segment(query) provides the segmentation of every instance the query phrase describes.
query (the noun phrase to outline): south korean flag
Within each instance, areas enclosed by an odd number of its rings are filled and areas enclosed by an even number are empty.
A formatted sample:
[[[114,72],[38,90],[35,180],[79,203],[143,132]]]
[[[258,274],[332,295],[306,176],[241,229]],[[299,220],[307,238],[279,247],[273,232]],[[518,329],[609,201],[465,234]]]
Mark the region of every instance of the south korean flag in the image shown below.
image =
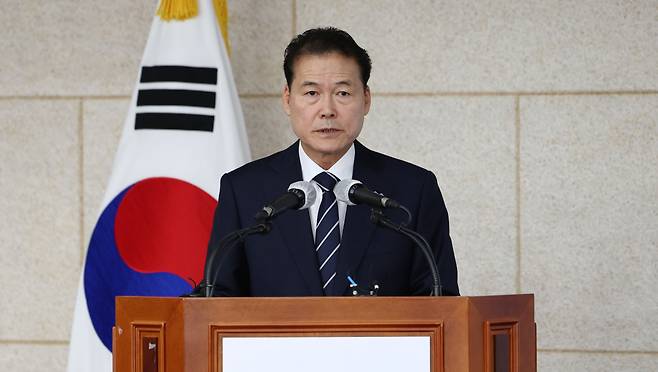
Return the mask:
[[[198,15],[184,21],[164,21],[156,16],[153,21],[110,179],[89,244],[78,293],[70,346],[68,371],[111,371],[112,328],[115,318],[114,296],[177,296],[189,292],[202,278],[205,258],[221,175],[249,161],[249,152],[242,114],[225,46],[211,0],[198,0]]]

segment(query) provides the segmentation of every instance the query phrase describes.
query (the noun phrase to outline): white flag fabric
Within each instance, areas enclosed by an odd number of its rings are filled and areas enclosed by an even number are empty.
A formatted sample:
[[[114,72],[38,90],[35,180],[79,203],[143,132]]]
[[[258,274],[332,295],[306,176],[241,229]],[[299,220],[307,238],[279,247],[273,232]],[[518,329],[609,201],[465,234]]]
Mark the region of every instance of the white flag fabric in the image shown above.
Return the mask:
[[[114,299],[118,295],[177,296],[189,292],[201,279],[221,175],[249,161],[249,152],[242,114],[225,46],[210,0],[199,0],[197,16],[183,21],[162,21],[157,15],[153,21],[109,182],[89,244],[76,302],[70,345],[68,372],[111,372],[111,340],[115,314]]]

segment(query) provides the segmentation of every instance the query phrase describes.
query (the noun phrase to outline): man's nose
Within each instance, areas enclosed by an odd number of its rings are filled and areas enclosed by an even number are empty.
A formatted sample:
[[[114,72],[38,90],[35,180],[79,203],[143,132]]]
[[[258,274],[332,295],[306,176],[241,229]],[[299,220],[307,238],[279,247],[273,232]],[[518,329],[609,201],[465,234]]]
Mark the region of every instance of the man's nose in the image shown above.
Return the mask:
[[[336,117],[335,105],[331,96],[327,95],[322,101],[321,116],[322,119],[332,119]]]

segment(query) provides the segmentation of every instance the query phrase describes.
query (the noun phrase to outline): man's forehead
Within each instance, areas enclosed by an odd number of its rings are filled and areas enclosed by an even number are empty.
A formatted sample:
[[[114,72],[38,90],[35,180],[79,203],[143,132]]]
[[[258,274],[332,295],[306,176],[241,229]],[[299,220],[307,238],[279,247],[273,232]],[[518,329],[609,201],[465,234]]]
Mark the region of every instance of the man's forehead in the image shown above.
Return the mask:
[[[338,62],[334,60],[332,61],[315,59],[315,60],[298,63],[293,78],[292,84],[299,87],[316,86],[322,85],[327,86],[356,86],[361,85],[360,72],[356,63],[352,65],[343,61]]]
[[[309,54],[300,56],[296,59],[293,65],[293,76],[302,80],[315,80],[329,77],[335,80],[352,80],[355,78],[360,78],[360,69],[356,60],[352,58],[344,56],[338,53],[326,53],[317,55],[313,54]]]

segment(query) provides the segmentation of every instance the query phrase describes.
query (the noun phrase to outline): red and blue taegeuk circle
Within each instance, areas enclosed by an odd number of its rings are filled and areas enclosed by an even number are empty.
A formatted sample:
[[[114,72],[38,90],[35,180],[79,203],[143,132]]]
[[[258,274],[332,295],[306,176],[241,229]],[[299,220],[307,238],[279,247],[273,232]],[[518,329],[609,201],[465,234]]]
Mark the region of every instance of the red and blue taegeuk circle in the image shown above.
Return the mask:
[[[203,278],[203,270],[216,202],[210,195],[196,186],[178,179],[161,177],[141,180],[122,191],[102,211],[91,237],[84,270],[84,288],[88,310],[94,329],[105,346],[111,351],[112,339],[111,330],[115,320],[115,296],[177,296],[191,292],[193,281],[197,283]]]

